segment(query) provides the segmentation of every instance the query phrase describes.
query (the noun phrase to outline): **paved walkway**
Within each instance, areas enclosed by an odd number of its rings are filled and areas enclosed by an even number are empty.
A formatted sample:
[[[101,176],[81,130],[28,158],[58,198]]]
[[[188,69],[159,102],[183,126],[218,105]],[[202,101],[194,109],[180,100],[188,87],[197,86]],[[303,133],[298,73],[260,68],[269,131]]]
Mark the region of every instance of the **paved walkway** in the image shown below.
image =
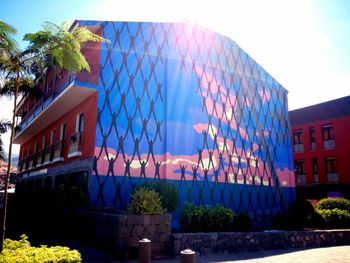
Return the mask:
[[[237,263],[241,262],[248,263],[317,263],[350,263],[350,246],[338,246],[336,247],[332,247],[311,249],[295,251],[296,250],[281,250],[267,251],[247,253],[233,254],[229,255],[211,255],[200,257],[199,255],[196,259],[196,263],[205,263],[209,262],[224,263],[234,262]],[[162,263],[160,262],[168,263],[172,263],[179,262],[179,259],[175,259],[173,260],[163,260],[151,261],[154,262]]]
[[[220,255],[215,254],[204,256],[197,256],[196,263],[206,263],[210,262],[217,263],[227,263],[231,262],[238,263],[350,263],[350,245],[348,246],[340,246],[321,248],[302,250],[278,250],[244,253]],[[112,262],[117,263],[118,261],[109,259],[106,255],[104,257],[95,253],[95,257],[84,257],[86,251],[82,251],[84,262],[92,263],[105,262]],[[179,263],[180,261],[178,257],[177,259],[161,260],[152,260],[152,263]],[[132,261],[127,261],[127,263],[138,263],[137,259]]]

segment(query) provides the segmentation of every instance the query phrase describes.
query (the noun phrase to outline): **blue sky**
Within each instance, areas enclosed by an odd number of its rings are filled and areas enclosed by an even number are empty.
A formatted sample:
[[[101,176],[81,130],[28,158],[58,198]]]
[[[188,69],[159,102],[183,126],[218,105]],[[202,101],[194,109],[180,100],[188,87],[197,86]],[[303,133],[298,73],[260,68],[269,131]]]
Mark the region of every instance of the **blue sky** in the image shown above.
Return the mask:
[[[232,38],[289,91],[289,108],[294,109],[345,96],[350,95],[350,0],[292,0],[288,1],[278,0],[230,0],[210,0],[178,0],[174,1],[158,0],[141,1],[137,0],[37,0],[1,0],[0,19],[16,27],[19,31],[18,39],[20,40],[24,33],[38,31],[44,20],[59,23],[69,19],[72,23],[75,19],[129,21],[162,21],[171,22],[190,21],[198,23]],[[0,103],[9,109],[0,113],[0,118],[9,114],[10,102],[1,100]]]

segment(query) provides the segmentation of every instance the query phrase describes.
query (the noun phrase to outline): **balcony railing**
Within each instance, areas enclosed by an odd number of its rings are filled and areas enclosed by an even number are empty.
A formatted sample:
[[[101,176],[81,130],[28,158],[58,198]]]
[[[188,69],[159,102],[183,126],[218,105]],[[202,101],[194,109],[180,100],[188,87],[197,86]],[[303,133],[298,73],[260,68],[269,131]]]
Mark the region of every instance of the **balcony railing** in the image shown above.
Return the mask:
[[[37,167],[44,165],[45,159],[45,150],[42,150],[38,152],[37,155]]]
[[[299,153],[305,152],[304,151],[304,145],[302,144],[294,144],[294,152]]]
[[[47,95],[42,98],[35,104],[33,108],[30,109],[26,115],[22,118],[21,122],[17,125],[16,130],[15,137],[32,122],[35,118],[37,116],[45,109],[50,105],[53,100],[60,94],[73,82],[75,78],[75,74],[71,74],[67,73],[55,82],[53,89],[55,91],[53,92],[48,96]]]
[[[296,177],[296,183],[299,184],[306,184],[307,180],[306,182],[306,175],[304,174],[297,174]]]
[[[316,143],[314,142],[313,141],[310,145],[311,151],[316,151]]]
[[[53,145],[53,162],[63,161],[64,160],[64,156],[63,153],[64,155],[63,149],[64,151],[64,140],[62,140],[58,142]]]
[[[328,173],[326,174],[327,178],[327,182],[331,183],[338,182],[339,182],[339,177],[338,173]]]
[[[335,149],[335,140],[324,140],[323,143],[324,149]]]
[[[45,158],[44,163],[45,165],[51,163],[53,159],[53,145],[49,145],[51,146],[46,147],[44,151],[45,151]]]
[[[19,160],[18,163],[18,167],[19,171],[22,171],[23,170],[25,165],[24,166],[25,162],[25,159],[21,159],[23,160]]]
[[[68,157],[81,156],[82,154],[82,141],[83,137],[82,136],[82,132],[76,132],[70,136],[69,144],[69,148]]]
[[[29,157],[29,169],[36,168],[37,162],[37,154],[35,153]]]

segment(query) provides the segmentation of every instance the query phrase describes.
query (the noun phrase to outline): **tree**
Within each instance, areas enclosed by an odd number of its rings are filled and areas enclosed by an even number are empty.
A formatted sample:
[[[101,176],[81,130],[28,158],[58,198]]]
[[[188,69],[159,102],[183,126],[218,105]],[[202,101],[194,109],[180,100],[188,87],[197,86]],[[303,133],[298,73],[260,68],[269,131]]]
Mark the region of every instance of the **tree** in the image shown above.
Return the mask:
[[[8,94],[13,95],[14,101],[12,120],[12,124],[16,123],[15,122],[17,99],[20,92],[24,93],[29,92],[39,85],[45,83],[45,77],[48,70],[52,68],[60,70],[65,69],[73,73],[83,70],[91,71],[89,65],[81,51],[81,43],[89,41],[104,41],[103,38],[91,32],[86,28],[82,27],[75,27],[69,30],[69,23],[65,22],[59,25],[48,22],[44,23],[43,30],[33,33],[26,34],[23,39],[29,42],[29,46],[23,51],[19,49],[17,44],[13,40],[12,36],[16,33],[15,29],[4,22],[0,22],[0,42],[1,40],[0,70],[4,73],[5,79],[0,82],[0,94]],[[2,251],[6,230],[7,206],[7,188],[9,182],[12,152],[12,144],[15,126],[11,125],[10,143],[8,157],[8,167],[5,181],[4,208],[2,235],[0,247]]]

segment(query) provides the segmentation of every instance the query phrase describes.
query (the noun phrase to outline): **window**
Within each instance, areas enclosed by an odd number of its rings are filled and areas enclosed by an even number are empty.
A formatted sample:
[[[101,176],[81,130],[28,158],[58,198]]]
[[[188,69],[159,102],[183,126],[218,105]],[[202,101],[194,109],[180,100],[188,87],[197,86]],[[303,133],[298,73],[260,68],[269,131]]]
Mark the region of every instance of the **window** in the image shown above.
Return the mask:
[[[326,165],[326,173],[337,173],[337,167],[336,158],[334,157],[329,157],[325,159]]]
[[[324,125],[326,126],[322,126],[322,128],[323,140],[334,140],[334,135],[333,126],[331,125]]]
[[[304,148],[302,135],[302,131],[300,130],[293,132],[293,144],[294,152],[299,153],[304,152]]]
[[[295,166],[296,174],[298,175],[302,175],[306,173],[304,173],[305,171],[305,161],[303,160],[296,160],[295,162]]]
[[[312,160],[312,168],[313,174],[318,174],[318,167],[317,160],[318,159],[314,158]]]
[[[310,142],[311,143],[315,143],[315,137],[314,128],[309,128]]]
[[[293,141],[294,145],[297,144],[301,144],[303,143],[302,138],[302,131],[300,130],[296,131],[293,133]]]
[[[296,183],[300,184],[304,184],[306,183],[305,166],[305,161],[303,160],[296,160],[295,163],[296,182]]]
[[[27,157],[31,156],[30,155],[30,145],[28,143],[27,148]]]
[[[326,173],[327,181],[332,183],[337,182],[339,181],[339,177],[337,171],[337,165],[336,158],[334,157],[329,157],[325,159]]]
[[[334,149],[335,147],[334,135],[333,126],[331,125],[324,125],[326,126],[322,126],[323,144],[324,149]]]
[[[53,130],[51,133],[50,145],[53,145],[55,143],[56,131],[57,130]]]
[[[318,183],[319,181],[318,170],[318,166],[317,159],[315,158],[312,159],[312,163],[313,179],[314,183]]]
[[[61,127],[60,140],[64,140],[66,136],[66,127],[67,125],[66,124],[62,124]]]
[[[38,148],[38,140],[36,140],[34,144],[34,152],[36,155]]]
[[[42,149],[45,149],[46,145],[46,136],[43,136],[42,143]]]
[[[84,126],[84,113],[82,113],[78,115],[77,118],[77,122],[76,131],[79,132],[83,132]]]

